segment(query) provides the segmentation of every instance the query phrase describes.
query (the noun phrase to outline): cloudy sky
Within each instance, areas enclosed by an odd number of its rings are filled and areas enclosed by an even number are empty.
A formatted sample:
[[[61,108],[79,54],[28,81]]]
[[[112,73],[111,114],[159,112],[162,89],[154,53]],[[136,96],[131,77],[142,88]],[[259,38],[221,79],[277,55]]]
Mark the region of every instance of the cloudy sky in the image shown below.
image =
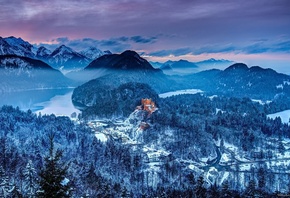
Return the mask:
[[[271,67],[283,72],[290,74],[290,0],[284,0],[165,0],[49,0],[0,0],[0,37],[10,36],[21,37],[33,44],[46,45],[52,49],[61,44],[80,50],[89,46],[95,46],[102,50],[111,50],[114,54],[129,49],[135,50],[150,60],[159,61],[186,59],[193,61],[197,61],[210,58],[227,59],[239,62],[244,62],[250,65],[259,65],[263,67]]]

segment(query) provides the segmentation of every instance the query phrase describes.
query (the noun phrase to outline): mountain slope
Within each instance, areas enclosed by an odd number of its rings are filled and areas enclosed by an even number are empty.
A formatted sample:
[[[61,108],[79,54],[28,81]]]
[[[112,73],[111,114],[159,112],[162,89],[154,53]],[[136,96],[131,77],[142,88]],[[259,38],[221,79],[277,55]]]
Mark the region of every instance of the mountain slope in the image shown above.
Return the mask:
[[[47,58],[47,60],[43,59],[47,62],[54,67],[63,70],[72,70],[81,68],[89,64],[90,61],[91,60],[86,57],[78,53],[70,48],[65,46],[66,45],[61,45],[61,46],[55,49]]]
[[[23,90],[40,89],[53,88],[68,87],[71,83],[71,81],[63,76],[62,73],[54,69],[47,64],[39,60],[31,59],[32,58],[23,57],[15,55],[0,55],[0,83],[1,87],[0,92],[19,91]]]
[[[51,51],[46,48],[42,46],[39,48],[38,49],[36,53],[36,58],[39,58],[37,59],[43,60],[48,59],[48,58],[51,53]]]
[[[4,38],[0,37],[0,55],[8,55],[6,54],[22,56],[33,58],[34,56],[33,49],[35,48],[31,44],[25,41],[20,38],[16,38],[12,36],[10,37]]]
[[[177,88],[176,84],[173,80],[169,80],[167,76],[159,69],[153,68],[148,61],[139,56],[136,52],[128,50],[120,54],[110,54],[104,55],[96,59],[89,64],[84,70],[67,74],[68,77],[79,81],[86,82],[93,79],[107,76],[103,78],[108,81],[107,83],[112,85],[117,86],[123,83],[132,82],[137,82],[149,84],[150,86],[158,92],[163,92]]]

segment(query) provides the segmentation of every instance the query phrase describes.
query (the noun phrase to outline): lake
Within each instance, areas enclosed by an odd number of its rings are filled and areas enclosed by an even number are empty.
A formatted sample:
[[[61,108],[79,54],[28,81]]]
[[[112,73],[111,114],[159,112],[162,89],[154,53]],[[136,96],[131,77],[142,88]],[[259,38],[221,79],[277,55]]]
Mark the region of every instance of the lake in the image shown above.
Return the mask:
[[[68,88],[66,89],[55,89],[35,90],[16,92],[8,93],[4,93],[0,94],[0,106],[7,105],[11,105],[15,107],[18,106],[22,110],[26,111],[29,109],[36,113],[41,113],[42,115],[47,114],[54,114],[58,116],[63,115],[67,116],[71,116],[75,111],[77,114],[81,112],[73,106],[71,99],[73,88]]]

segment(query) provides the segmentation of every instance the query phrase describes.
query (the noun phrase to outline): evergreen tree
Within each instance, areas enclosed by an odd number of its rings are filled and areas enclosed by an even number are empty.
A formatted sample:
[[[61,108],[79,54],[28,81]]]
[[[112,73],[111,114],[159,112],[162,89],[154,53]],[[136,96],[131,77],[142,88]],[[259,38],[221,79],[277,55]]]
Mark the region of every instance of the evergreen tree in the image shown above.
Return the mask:
[[[186,177],[188,181],[189,185],[189,188],[192,189],[193,189],[196,183],[195,178],[193,173],[191,173],[193,172],[189,173]]]
[[[254,180],[250,180],[248,185],[246,189],[245,190],[244,196],[247,197],[251,198],[254,197],[255,197],[256,191],[256,184]]]
[[[23,197],[18,188],[16,185],[13,185],[12,190],[11,188],[10,193],[8,197],[17,198],[22,198]]]
[[[0,182],[0,197],[6,197],[8,193],[9,190],[8,177],[7,178],[4,174],[0,179],[1,179]]]
[[[28,197],[35,197],[37,186],[37,182],[36,184],[37,178],[37,174],[35,169],[33,165],[31,160],[29,160],[29,161],[26,166],[26,167],[23,172],[24,178],[24,191]]]
[[[50,135],[49,138],[50,143],[49,154],[45,159],[45,165],[44,167],[39,174],[40,178],[39,186],[40,185],[39,197],[48,197],[52,198],[69,197],[70,195],[70,186],[65,182],[64,182],[66,178],[68,166],[61,162],[61,160],[63,153],[61,150],[57,149],[57,150],[54,154],[54,145],[53,138],[54,140],[54,135]]]
[[[121,198],[124,198],[129,197],[129,194],[125,186],[124,188],[123,186],[121,194]]]
[[[258,171],[258,187],[260,190],[264,190],[266,183],[265,173],[265,169],[263,168],[259,168]]]
[[[278,145],[278,149],[279,153],[282,153],[280,154],[284,155],[286,149],[285,148],[282,142],[282,140],[279,140]]]
[[[206,196],[206,188],[204,186],[204,178],[201,176],[200,176],[197,181],[195,192],[196,192],[196,196],[199,198],[205,198]]]
[[[227,180],[223,182],[222,185],[221,193],[222,197],[227,198],[228,198],[232,197],[231,192],[229,188],[229,184],[228,180]]]
[[[220,197],[219,191],[218,187],[216,183],[213,184],[213,186],[212,184],[208,190],[207,197],[210,198],[215,198]],[[223,197],[223,194],[222,195]]]
[[[9,178],[6,174],[2,166],[0,164],[0,196],[1,198],[4,197],[9,197],[10,195],[10,193],[13,188],[14,187],[11,187],[9,180]]]

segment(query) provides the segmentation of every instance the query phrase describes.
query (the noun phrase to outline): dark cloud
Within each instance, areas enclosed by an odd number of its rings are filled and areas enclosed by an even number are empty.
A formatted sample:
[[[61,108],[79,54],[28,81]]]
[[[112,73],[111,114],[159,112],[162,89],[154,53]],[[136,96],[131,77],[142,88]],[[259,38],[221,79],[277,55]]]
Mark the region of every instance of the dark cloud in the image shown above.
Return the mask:
[[[274,46],[273,49],[277,52],[288,52],[289,54],[290,50],[290,40],[286,40],[288,41],[284,41],[273,45]]]
[[[53,44],[45,44],[40,43],[39,46],[44,46],[52,50],[62,44],[72,48],[78,51],[94,46],[93,47],[101,48],[99,49],[103,50],[108,50],[108,49],[114,52],[121,52],[127,49],[132,49],[132,45],[137,43],[137,44],[141,43],[142,44],[148,44],[156,42],[157,38],[158,37],[151,37],[135,36],[129,37],[121,36],[123,37],[119,37],[102,40],[92,39],[94,38],[73,39],[71,40],[67,37],[62,37],[50,40]]]
[[[270,52],[279,53],[285,53],[290,52],[290,40],[278,41],[262,40],[264,41],[257,42],[243,48],[242,47],[242,52],[246,53],[247,54],[257,54]]]
[[[232,44],[224,45],[208,45],[203,47],[197,48],[181,48],[177,49],[161,50],[152,52],[146,55],[165,57],[166,56],[172,55],[177,56],[178,56],[190,54],[195,55],[207,54],[226,53],[230,53],[241,54],[239,53],[247,54],[251,54],[274,53],[286,53],[290,52],[290,40],[277,41],[273,41],[266,39],[261,39],[256,42],[251,43],[247,45],[243,44],[244,45],[236,45]]]
[[[231,45],[233,44],[229,44],[227,45],[210,45],[199,48],[193,50],[193,54],[196,55],[198,55],[206,53],[223,53],[234,52],[238,51],[239,47],[235,46]]]
[[[271,52],[289,52],[290,24],[289,0],[254,0],[250,1],[230,0],[215,0],[211,1],[197,0],[169,0],[165,1],[147,0],[54,0],[47,1],[42,0],[0,0],[0,24],[2,37],[11,36],[21,37],[33,43],[42,43],[51,49],[63,44],[78,50],[84,49],[90,46],[94,46],[103,50],[110,50],[114,52],[120,52],[127,49],[142,51],[147,54],[159,56],[166,56],[172,54],[176,56],[188,54],[198,55],[208,53],[241,53],[252,54]],[[278,42],[282,34],[285,38]],[[54,44],[46,44],[50,42]]]
[[[58,38],[52,41],[55,41],[59,43],[63,43],[64,44],[69,42],[69,41],[68,37],[60,37],[62,38]]]
[[[156,41],[157,37],[153,37],[147,38],[140,36],[134,36],[129,39],[137,43],[154,43]]]
[[[251,45],[247,46],[241,50],[244,51],[242,52],[249,54],[256,54],[268,52],[270,49],[269,47],[265,46],[263,42],[257,42],[259,43],[255,43]]]

